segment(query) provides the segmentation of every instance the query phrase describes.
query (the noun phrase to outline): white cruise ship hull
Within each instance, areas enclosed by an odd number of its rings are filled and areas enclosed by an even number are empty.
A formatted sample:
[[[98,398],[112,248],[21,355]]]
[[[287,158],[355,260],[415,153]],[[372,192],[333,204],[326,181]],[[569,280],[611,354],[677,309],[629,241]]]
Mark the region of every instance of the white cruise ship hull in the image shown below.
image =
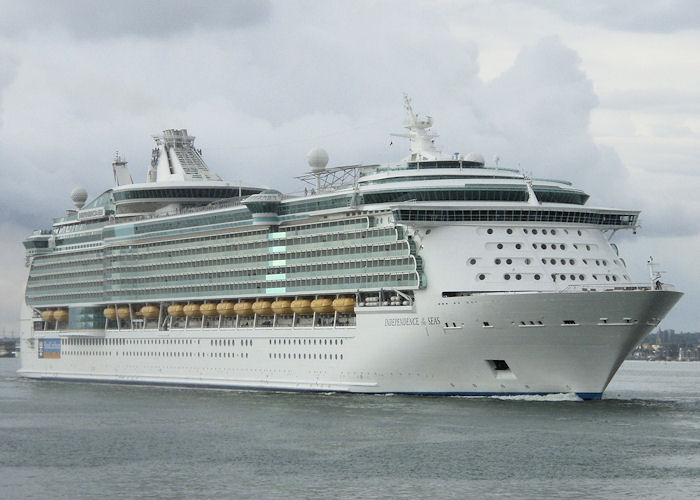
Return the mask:
[[[205,328],[113,330],[94,332],[61,331],[31,332],[31,312],[27,308],[23,320],[22,367],[19,374],[33,378],[271,390],[474,395],[574,393],[585,399],[599,399],[621,363],[636,344],[654,328],[683,294],[664,290],[626,291],[574,292],[486,293],[431,299],[417,295],[416,306],[357,307],[356,326],[310,327]],[[52,353],[44,353],[44,346],[52,345]]]

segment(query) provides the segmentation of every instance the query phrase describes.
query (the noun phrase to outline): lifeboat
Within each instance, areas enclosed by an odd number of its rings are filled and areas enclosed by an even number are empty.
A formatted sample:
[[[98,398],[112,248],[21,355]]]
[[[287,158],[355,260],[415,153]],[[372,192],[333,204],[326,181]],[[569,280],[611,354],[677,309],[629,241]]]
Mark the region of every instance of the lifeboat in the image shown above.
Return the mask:
[[[218,316],[219,314],[217,310],[217,304],[215,303],[205,303],[200,306],[200,312],[205,316],[210,317],[214,316]]]
[[[293,311],[291,306],[291,302],[288,300],[276,300],[271,304],[272,311],[276,314],[292,314]]]
[[[311,308],[313,312],[320,313],[334,313],[333,302],[330,298],[317,298],[311,302]]]
[[[311,301],[307,299],[297,299],[291,302],[291,309],[293,313],[300,314],[312,314],[313,311],[311,307]]]
[[[183,305],[179,304],[173,304],[168,307],[167,311],[170,316],[176,318],[180,318],[185,316],[184,308]]]
[[[119,319],[130,319],[130,312],[129,307],[119,307],[117,310],[117,315]]]
[[[247,301],[240,301],[234,305],[234,311],[236,315],[243,316],[248,316],[254,314],[252,308],[252,303]]]
[[[222,302],[216,305],[216,309],[219,314],[226,317],[231,317],[236,315],[234,310],[235,304],[231,302]]]
[[[183,310],[186,316],[189,317],[199,318],[202,316],[202,312],[200,310],[200,305],[195,303],[191,303],[184,306]]]
[[[332,303],[333,309],[339,313],[350,314],[354,313],[355,299],[347,297],[342,297],[335,299]]]
[[[262,301],[256,301],[252,306],[252,311],[256,314],[261,315],[265,315],[269,316],[274,314],[270,301],[260,300]]]
[[[103,314],[107,319],[112,320],[116,319],[116,314],[117,316],[116,309],[113,307],[108,307],[103,310]]]
[[[54,319],[54,310],[49,309],[44,311],[41,314],[42,319],[45,321],[53,321]]]
[[[148,305],[141,307],[140,312],[143,317],[147,319],[155,319],[159,317],[160,313],[160,308],[156,306],[152,305]]]
[[[59,322],[66,321],[68,318],[69,314],[67,309],[58,309],[54,311],[53,316],[54,320]]]

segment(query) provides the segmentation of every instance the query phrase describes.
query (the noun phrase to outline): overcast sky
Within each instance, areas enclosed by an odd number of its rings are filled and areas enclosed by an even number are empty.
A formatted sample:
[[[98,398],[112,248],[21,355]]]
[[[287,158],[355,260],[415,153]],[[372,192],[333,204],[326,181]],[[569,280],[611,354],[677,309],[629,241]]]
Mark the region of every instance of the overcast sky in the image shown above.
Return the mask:
[[[116,150],[126,155],[134,180],[143,182],[153,142],[151,136],[166,128],[187,128],[196,138],[211,169],[229,181],[267,185],[289,193],[303,188],[293,177],[306,171],[305,153],[317,145],[329,151],[331,165],[395,161],[407,154],[407,144],[399,140],[390,146],[389,132],[402,132],[402,93],[409,93],[418,112],[431,114],[444,153],[477,151],[489,160],[498,154],[501,166],[520,168],[536,176],[569,179],[592,196],[588,204],[642,210],[639,234],[620,234],[615,237],[636,281],[647,281],[646,259],[652,254],[667,272],[665,278],[687,294],[660,326],[688,331],[700,330],[700,200],[700,4],[693,0],[521,1],[233,1],[65,0],[61,2],[0,0],[0,328],[16,331],[26,277],[22,239],[72,207],[69,195],[74,186],[84,186],[92,198],[112,185],[111,161]]]

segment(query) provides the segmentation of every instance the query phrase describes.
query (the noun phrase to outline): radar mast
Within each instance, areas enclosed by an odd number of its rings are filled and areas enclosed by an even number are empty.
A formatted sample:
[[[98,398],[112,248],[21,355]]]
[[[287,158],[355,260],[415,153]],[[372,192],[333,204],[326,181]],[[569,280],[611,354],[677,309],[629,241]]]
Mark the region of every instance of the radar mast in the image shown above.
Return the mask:
[[[435,138],[439,136],[429,131],[433,123],[432,117],[426,115],[425,119],[420,119],[417,114],[413,111],[411,100],[406,93],[404,96],[404,103],[408,116],[404,128],[408,129],[409,133],[399,134],[391,134],[392,136],[408,138],[410,141],[410,154],[405,161],[436,160],[441,152],[435,146]]]

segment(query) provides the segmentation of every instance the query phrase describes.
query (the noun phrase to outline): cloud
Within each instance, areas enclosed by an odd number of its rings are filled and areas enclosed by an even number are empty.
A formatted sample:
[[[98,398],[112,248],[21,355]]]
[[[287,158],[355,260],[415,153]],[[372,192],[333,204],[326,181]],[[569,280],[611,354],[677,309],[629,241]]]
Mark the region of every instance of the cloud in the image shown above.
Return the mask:
[[[471,105],[478,120],[476,130],[480,142],[488,154],[499,154],[504,166],[521,168],[537,177],[561,178],[570,180],[593,195],[592,202],[619,202],[619,186],[627,178],[627,172],[613,149],[596,145],[589,130],[590,116],[598,102],[592,83],[581,68],[581,60],[575,51],[563,44],[559,37],[545,37],[535,44],[523,48],[517,56],[512,66],[497,78],[487,83],[476,93]]]
[[[628,0],[608,0],[601,2],[582,2],[578,0],[559,0],[554,2],[543,0],[525,0],[525,3],[538,6],[551,11],[559,15],[565,20],[575,24],[588,24],[600,26],[605,28],[644,32],[670,33],[682,30],[691,30],[700,28],[700,18],[698,14],[698,6],[696,0],[646,0],[641,2]]]
[[[653,112],[686,114],[691,113],[700,113],[700,91],[694,90],[686,90],[669,93],[666,89],[644,90],[628,90],[612,92],[601,96],[601,106],[612,109]]]
[[[269,20],[271,7],[268,1],[222,0],[207,0],[206,5],[186,0],[121,0],[115,4],[88,0],[66,0],[59,2],[36,0],[25,0],[21,1],[5,0],[0,3],[0,32],[11,35],[17,35],[23,32],[59,27],[67,30],[77,38],[96,39],[134,35],[149,38],[166,37],[196,29],[238,29],[254,25]]]

